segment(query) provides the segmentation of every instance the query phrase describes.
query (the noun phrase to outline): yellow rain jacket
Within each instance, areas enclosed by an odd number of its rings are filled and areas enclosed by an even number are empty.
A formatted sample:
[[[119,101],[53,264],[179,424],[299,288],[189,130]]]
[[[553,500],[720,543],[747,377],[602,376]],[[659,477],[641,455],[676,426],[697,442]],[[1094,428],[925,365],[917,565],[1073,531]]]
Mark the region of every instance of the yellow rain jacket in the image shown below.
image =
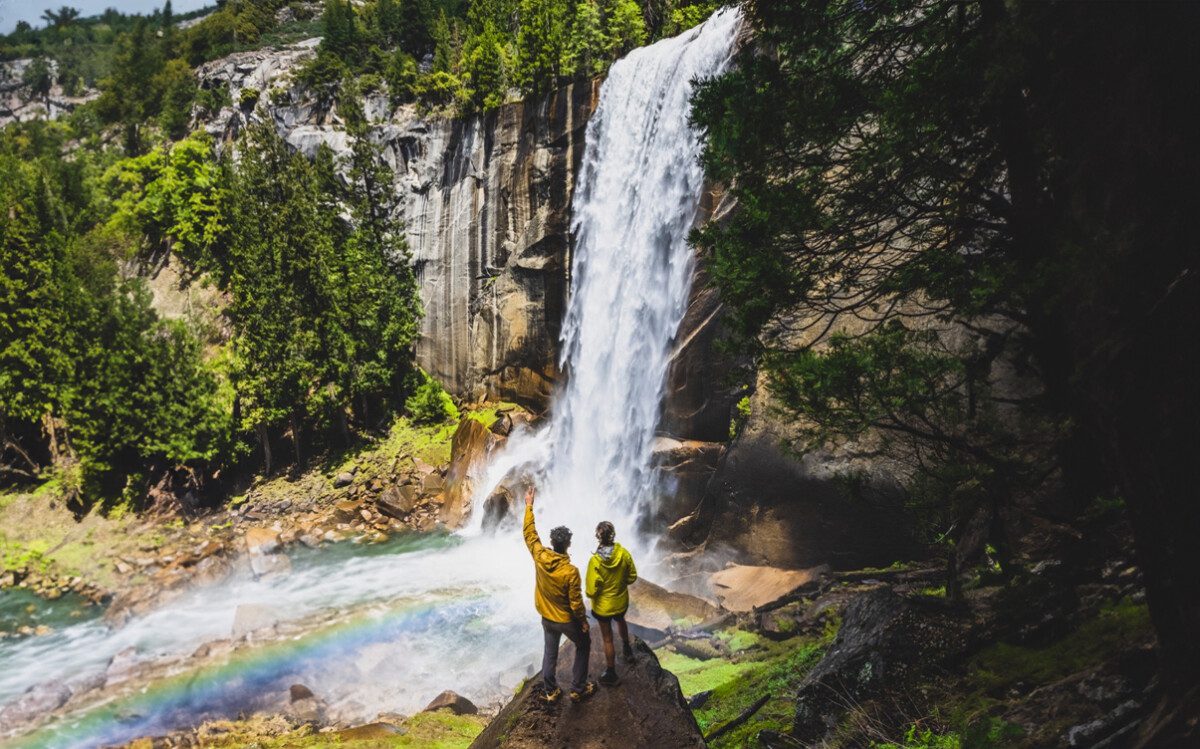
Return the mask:
[[[545,547],[540,541],[535,525],[532,507],[526,507],[524,519],[524,538],[533,558],[536,572],[535,607],[541,616],[553,622],[566,623],[574,619],[581,622],[586,621],[586,612],[582,603],[580,573],[566,554],[561,554]]]
[[[603,547],[593,554],[588,565],[586,584],[586,594],[592,601],[593,613],[600,616],[614,616],[624,613],[629,606],[628,586],[637,580],[637,572],[631,554],[618,543],[614,543],[612,547]]]

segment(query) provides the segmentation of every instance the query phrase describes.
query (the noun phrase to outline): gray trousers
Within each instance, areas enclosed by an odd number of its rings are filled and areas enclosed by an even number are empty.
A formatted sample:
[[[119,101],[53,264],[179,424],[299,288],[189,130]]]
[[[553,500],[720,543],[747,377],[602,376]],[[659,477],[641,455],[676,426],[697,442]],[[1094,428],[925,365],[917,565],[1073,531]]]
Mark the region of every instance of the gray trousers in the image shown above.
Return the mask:
[[[560,641],[561,636],[565,636],[576,646],[572,673],[572,691],[581,691],[587,681],[590,644],[590,635],[584,632],[579,622],[573,620],[565,623],[554,622],[543,618],[542,623],[544,634],[544,647],[542,673],[544,687],[549,692],[557,688],[556,674]]]

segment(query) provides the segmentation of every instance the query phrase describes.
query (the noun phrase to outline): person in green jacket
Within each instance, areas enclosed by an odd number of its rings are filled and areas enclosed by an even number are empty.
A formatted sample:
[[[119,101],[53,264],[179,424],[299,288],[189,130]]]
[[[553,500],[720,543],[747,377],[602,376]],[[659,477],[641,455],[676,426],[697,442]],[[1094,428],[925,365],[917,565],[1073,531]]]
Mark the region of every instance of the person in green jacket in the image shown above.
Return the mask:
[[[627,663],[635,661],[625,616],[629,603],[628,586],[637,580],[637,571],[631,555],[627,550],[615,541],[615,529],[612,523],[604,521],[597,526],[596,535],[599,545],[589,561],[586,578],[586,593],[592,603],[592,614],[599,624],[602,637],[607,669],[599,678],[602,684],[613,685],[618,682],[615,666],[615,652],[611,622],[616,621],[623,643],[623,654]]]

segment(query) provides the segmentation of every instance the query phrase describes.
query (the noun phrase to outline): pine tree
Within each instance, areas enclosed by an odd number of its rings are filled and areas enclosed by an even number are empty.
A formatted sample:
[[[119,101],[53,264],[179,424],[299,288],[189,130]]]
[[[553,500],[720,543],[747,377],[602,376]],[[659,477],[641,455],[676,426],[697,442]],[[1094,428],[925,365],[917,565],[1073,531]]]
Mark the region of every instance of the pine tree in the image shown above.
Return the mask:
[[[603,10],[605,36],[608,42],[608,49],[610,58],[620,57],[635,48],[645,44],[647,36],[642,10],[636,0],[607,0],[606,6]]]
[[[563,74],[566,50],[567,5],[565,0],[521,0],[518,34],[518,53],[517,76],[522,89],[528,94],[536,96],[552,89]]]
[[[607,63],[608,44],[602,28],[600,12],[595,0],[578,0],[572,18],[567,53],[569,61],[566,71],[567,75],[594,76],[603,72]]]
[[[485,22],[482,31],[469,40],[463,52],[463,64],[465,80],[471,103],[476,107],[483,110],[493,109],[504,103],[508,89],[509,62],[505,53],[504,41],[491,20]]]

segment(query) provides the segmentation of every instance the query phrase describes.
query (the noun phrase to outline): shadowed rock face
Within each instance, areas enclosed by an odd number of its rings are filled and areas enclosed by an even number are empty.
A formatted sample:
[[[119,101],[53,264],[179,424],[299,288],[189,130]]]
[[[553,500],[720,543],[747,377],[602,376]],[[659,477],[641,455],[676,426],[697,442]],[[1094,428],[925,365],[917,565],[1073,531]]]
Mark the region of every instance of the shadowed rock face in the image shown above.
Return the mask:
[[[598,686],[595,696],[579,704],[572,704],[565,693],[557,706],[542,705],[540,677],[531,678],[471,745],[472,749],[608,749],[641,747],[659,749],[702,749],[705,745],[695,720],[687,706],[675,676],[661,668],[652,651],[640,640],[634,644],[638,660],[634,666],[625,665],[618,656],[618,672],[622,681],[614,687]],[[599,630],[593,627],[589,677],[594,681],[605,667]],[[560,686],[570,683],[570,668],[574,653],[573,645],[565,644],[560,652],[558,678]],[[540,637],[541,633],[531,626],[530,637]]]

